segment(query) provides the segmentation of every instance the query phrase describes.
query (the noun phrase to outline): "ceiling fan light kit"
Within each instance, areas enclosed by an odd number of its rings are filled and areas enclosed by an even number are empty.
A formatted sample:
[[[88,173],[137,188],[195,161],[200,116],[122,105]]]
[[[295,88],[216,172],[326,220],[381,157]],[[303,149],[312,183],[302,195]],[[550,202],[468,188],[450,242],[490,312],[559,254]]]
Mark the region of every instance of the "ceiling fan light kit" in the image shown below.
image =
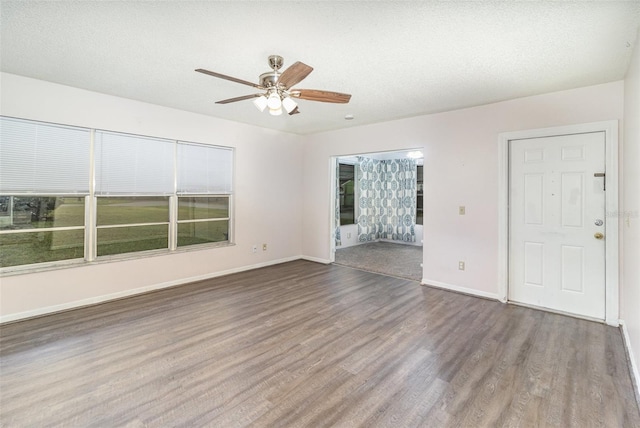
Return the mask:
[[[259,76],[260,83],[256,84],[240,79],[204,69],[198,69],[194,71],[253,87],[267,92],[248,95],[217,101],[216,104],[226,104],[243,100],[252,99],[255,106],[262,112],[268,107],[271,115],[278,116],[282,114],[283,107],[290,116],[299,113],[298,105],[292,98],[331,103],[348,103],[352,95],[342,93],[310,89],[292,89],[292,87],[307,77],[313,68],[301,62],[296,62],[280,74],[279,70],[283,64],[283,57],[276,55],[272,55],[267,59],[272,70]]]
[[[282,105],[288,113],[290,113],[297,107],[297,103],[294,101],[289,97],[286,97],[282,99]]]
[[[253,102],[256,107],[262,112],[264,111],[267,106],[268,102],[267,98],[265,96],[261,95],[260,96],[256,98]]]
[[[269,96],[267,101],[267,105],[271,110],[280,109],[282,105],[281,95],[276,91],[272,91]]]

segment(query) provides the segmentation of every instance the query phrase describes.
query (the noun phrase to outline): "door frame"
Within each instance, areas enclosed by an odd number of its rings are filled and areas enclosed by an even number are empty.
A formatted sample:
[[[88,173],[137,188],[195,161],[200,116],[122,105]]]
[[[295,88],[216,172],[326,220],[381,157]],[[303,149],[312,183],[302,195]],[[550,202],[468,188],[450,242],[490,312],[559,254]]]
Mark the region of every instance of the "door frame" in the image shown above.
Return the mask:
[[[597,132],[605,132],[605,157],[606,179],[605,206],[605,228],[606,232],[605,251],[605,323],[612,326],[619,326],[619,203],[618,199],[619,183],[618,148],[618,119],[600,122],[500,133],[498,140],[499,149],[498,184],[499,191],[498,200],[499,204],[498,223],[499,240],[498,247],[498,295],[501,301],[508,302],[509,282],[509,175],[510,171],[509,156],[510,142],[515,140]]]

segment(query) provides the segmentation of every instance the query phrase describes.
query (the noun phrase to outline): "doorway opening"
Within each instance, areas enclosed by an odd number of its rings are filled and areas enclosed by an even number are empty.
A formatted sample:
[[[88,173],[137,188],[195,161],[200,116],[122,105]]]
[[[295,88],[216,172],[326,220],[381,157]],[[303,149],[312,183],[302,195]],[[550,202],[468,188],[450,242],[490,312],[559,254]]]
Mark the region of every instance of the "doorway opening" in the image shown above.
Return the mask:
[[[369,153],[332,158],[333,178],[336,184],[332,187],[333,211],[331,245],[331,261],[337,264],[417,281],[422,280],[423,210],[424,169],[423,155],[419,149]]]

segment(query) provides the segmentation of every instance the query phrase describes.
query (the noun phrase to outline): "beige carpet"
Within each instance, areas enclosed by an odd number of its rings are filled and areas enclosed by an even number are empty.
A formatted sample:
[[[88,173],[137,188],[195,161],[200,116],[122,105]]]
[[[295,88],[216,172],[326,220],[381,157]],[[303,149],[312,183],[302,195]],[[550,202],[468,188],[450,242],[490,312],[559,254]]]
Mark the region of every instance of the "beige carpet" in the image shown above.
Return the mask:
[[[345,248],[339,248],[336,250],[335,263],[338,264],[363,270],[419,281],[422,279],[422,247],[410,245],[385,242],[373,242]]]

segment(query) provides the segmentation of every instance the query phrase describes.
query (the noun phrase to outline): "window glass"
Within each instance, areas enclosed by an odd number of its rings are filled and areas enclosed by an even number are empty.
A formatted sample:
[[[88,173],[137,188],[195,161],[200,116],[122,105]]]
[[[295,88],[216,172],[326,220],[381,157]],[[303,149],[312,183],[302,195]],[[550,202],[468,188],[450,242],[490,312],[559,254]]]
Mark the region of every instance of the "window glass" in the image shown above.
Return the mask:
[[[229,197],[179,197],[178,208],[178,220],[187,220],[206,219],[225,218],[229,217]]]
[[[355,170],[354,165],[345,164],[339,163],[339,177],[340,199],[340,224],[343,225],[354,224],[355,220]]]
[[[211,243],[229,241],[229,220],[220,220],[218,221],[204,221],[181,223],[178,224],[178,247],[206,243]]]
[[[169,222],[169,197],[155,197],[142,196],[138,197],[99,197],[97,200],[97,226],[110,225],[129,224],[152,223]]]
[[[80,258],[84,258],[84,197],[16,196],[2,195],[0,199],[0,233],[0,267],[4,267]],[[55,230],[62,227],[75,227],[75,230]],[[26,230],[42,229],[33,233]]]
[[[169,213],[169,197],[99,197],[97,201],[97,256],[111,255],[158,249],[168,249]],[[140,225],[146,223],[165,223],[158,225]],[[120,227],[105,227],[114,225],[124,225]]]
[[[128,253],[142,251],[168,248],[168,225],[152,225],[148,226],[131,226],[100,228],[97,231],[97,255],[101,256]]]
[[[84,229],[70,230],[45,230],[44,231],[0,234],[0,267],[6,267],[81,258],[84,258]]]
[[[7,230],[62,227],[84,226],[84,197],[16,196],[5,196],[0,196],[0,230]]]

